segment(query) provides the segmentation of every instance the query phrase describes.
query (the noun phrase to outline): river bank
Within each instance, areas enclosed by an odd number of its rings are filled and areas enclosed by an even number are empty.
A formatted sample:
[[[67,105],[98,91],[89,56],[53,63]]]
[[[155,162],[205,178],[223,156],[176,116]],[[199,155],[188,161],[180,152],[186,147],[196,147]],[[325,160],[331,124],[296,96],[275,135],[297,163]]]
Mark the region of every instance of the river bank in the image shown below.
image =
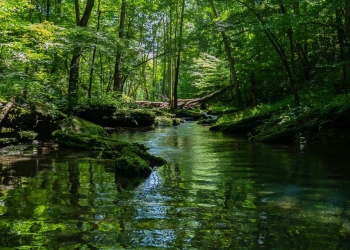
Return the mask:
[[[348,95],[336,95],[326,101],[310,103],[299,107],[293,107],[288,99],[278,103],[257,105],[255,108],[250,108],[221,116],[216,124],[209,129],[214,131],[218,131],[240,133],[246,134],[249,141],[262,142],[306,143],[327,144],[350,144],[350,134],[349,130],[350,122],[350,99]]]

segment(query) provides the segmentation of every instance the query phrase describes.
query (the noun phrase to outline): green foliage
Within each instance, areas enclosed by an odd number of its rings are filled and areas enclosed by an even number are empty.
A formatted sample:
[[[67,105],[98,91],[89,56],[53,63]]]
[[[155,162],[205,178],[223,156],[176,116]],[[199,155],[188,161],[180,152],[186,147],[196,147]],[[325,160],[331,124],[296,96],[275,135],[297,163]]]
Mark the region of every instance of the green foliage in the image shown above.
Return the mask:
[[[350,103],[348,95],[338,95],[329,100],[320,97],[318,101],[313,100],[313,106],[306,106],[292,107],[292,97],[284,101],[270,105],[265,104],[231,114],[225,114],[218,120],[217,124],[209,129],[216,130],[238,132],[242,132],[247,133],[250,141],[271,142],[299,142],[301,136],[306,138],[306,140],[316,140],[315,135],[320,131],[326,130],[330,127],[346,127],[350,122],[349,116],[350,108]],[[328,137],[327,142],[333,139]],[[333,132],[335,139],[338,137]],[[323,136],[332,136],[326,134]]]
[[[68,83],[73,55],[78,55],[79,69],[76,104],[80,106],[113,105],[119,108],[127,106],[127,102],[133,100],[160,100],[163,95],[169,97],[171,87],[170,75],[174,76],[175,56],[179,42],[179,19],[180,3],[175,1],[168,2],[144,0],[128,2],[126,14],[125,36],[121,40],[118,29],[120,4],[101,1],[98,11],[96,2],[87,27],[76,27],[75,1],[64,1],[48,6],[42,1],[1,1],[0,9],[0,96],[7,99],[17,95],[36,102],[53,103],[55,107],[65,109],[68,105]],[[237,76],[244,102],[249,107],[252,103],[252,86],[256,90],[258,101],[263,104],[279,102],[293,94],[293,80],[301,97],[301,106],[309,106],[320,97],[324,98],[349,91],[348,74],[348,56],[344,42],[349,40],[349,32],[337,29],[347,24],[346,11],[348,7],[344,1],[304,1],[297,4],[293,1],[256,3],[244,1],[214,1],[220,17],[213,19],[210,2],[200,3],[189,1],[186,5],[184,18],[183,51],[181,55],[180,80],[178,88],[180,98],[191,98],[207,94],[231,83],[227,59],[220,32],[225,32],[235,63]],[[122,78],[123,92],[121,96],[113,93],[116,54],[121,54],[120,73]],[[229,104],[232,100],[233,93],[226,93],[219,103]],[[256,85],[251,86],[251,76],[254,72]],[[82,11],[85,3],[79,1],[79,5]]]
[[[198,95],[204,95],[210,93],[219,88],[226,86],[230,84],[229,78],[230,74],[227,65],[227,63],[214,56],[205,53],[201,53],[198,58],[194,59],[192,69],[192,83],[198,90]]]
[[[208,113],[213,114],[225,114],[234,113],[238,111],[238,109],[234,107],[229,106],[221,104],[211,104],[209,108],[207,110]]]

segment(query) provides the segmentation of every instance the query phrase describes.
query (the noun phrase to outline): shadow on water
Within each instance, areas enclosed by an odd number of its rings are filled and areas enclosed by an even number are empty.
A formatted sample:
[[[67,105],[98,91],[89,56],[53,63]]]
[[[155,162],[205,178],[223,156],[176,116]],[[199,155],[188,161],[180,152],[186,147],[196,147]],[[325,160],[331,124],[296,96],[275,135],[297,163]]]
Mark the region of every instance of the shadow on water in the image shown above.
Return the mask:
[[[27,152],[23,155],[0,158],[0,249],[222,249],[350,249],[350,178],[348,164],[348,148],[313,147],[306,145],[302,150],[296,145],[265,145],[248,143],[245,139],[210,131],[206,128],[190,123],[175,127],[155,128],[147,131],[121,130],[113,132],[110,136],[130,142],[142,142],[150,148],[150,153],[166,158],[169,164],[154,170],[147,179],[127,179],[115,173],[112,162],[95,161],[88,158],[88,153],[80,151],[53,150],[49,153]]]

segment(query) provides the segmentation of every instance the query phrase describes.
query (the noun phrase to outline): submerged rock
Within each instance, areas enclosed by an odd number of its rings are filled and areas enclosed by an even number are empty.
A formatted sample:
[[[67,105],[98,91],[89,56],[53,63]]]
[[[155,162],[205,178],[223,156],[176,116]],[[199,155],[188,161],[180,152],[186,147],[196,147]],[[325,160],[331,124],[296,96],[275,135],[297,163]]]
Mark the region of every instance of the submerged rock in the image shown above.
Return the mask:
[[[147,152],[148,148],[142,144],[136,143],[129,143],[123,142],[110,138],[97,135],[93,135],[81,134],[73,132],[68,132],[57,130],[52,133],[53,140],[58,143],[65,146],[93,150],[99,153],[97,158],[106,159],[113,159],[115,162],[115,167],[116,171],[122,174],[130,176],[147,176],[152,172],[151,167],[164,165],[166,162],[163,158],[152,155]]]

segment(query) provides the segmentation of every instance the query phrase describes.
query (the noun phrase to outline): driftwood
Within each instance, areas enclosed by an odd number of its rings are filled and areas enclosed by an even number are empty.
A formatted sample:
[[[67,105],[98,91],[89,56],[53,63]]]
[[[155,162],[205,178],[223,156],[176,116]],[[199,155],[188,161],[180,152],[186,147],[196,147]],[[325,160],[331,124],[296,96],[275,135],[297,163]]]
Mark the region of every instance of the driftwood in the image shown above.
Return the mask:
[[[1,124],[3,120],[11,109],[15,103],[15,99],[17,98],[13,97],[12,97],[9,102],[5,105],[0,115],[0,124]]]

